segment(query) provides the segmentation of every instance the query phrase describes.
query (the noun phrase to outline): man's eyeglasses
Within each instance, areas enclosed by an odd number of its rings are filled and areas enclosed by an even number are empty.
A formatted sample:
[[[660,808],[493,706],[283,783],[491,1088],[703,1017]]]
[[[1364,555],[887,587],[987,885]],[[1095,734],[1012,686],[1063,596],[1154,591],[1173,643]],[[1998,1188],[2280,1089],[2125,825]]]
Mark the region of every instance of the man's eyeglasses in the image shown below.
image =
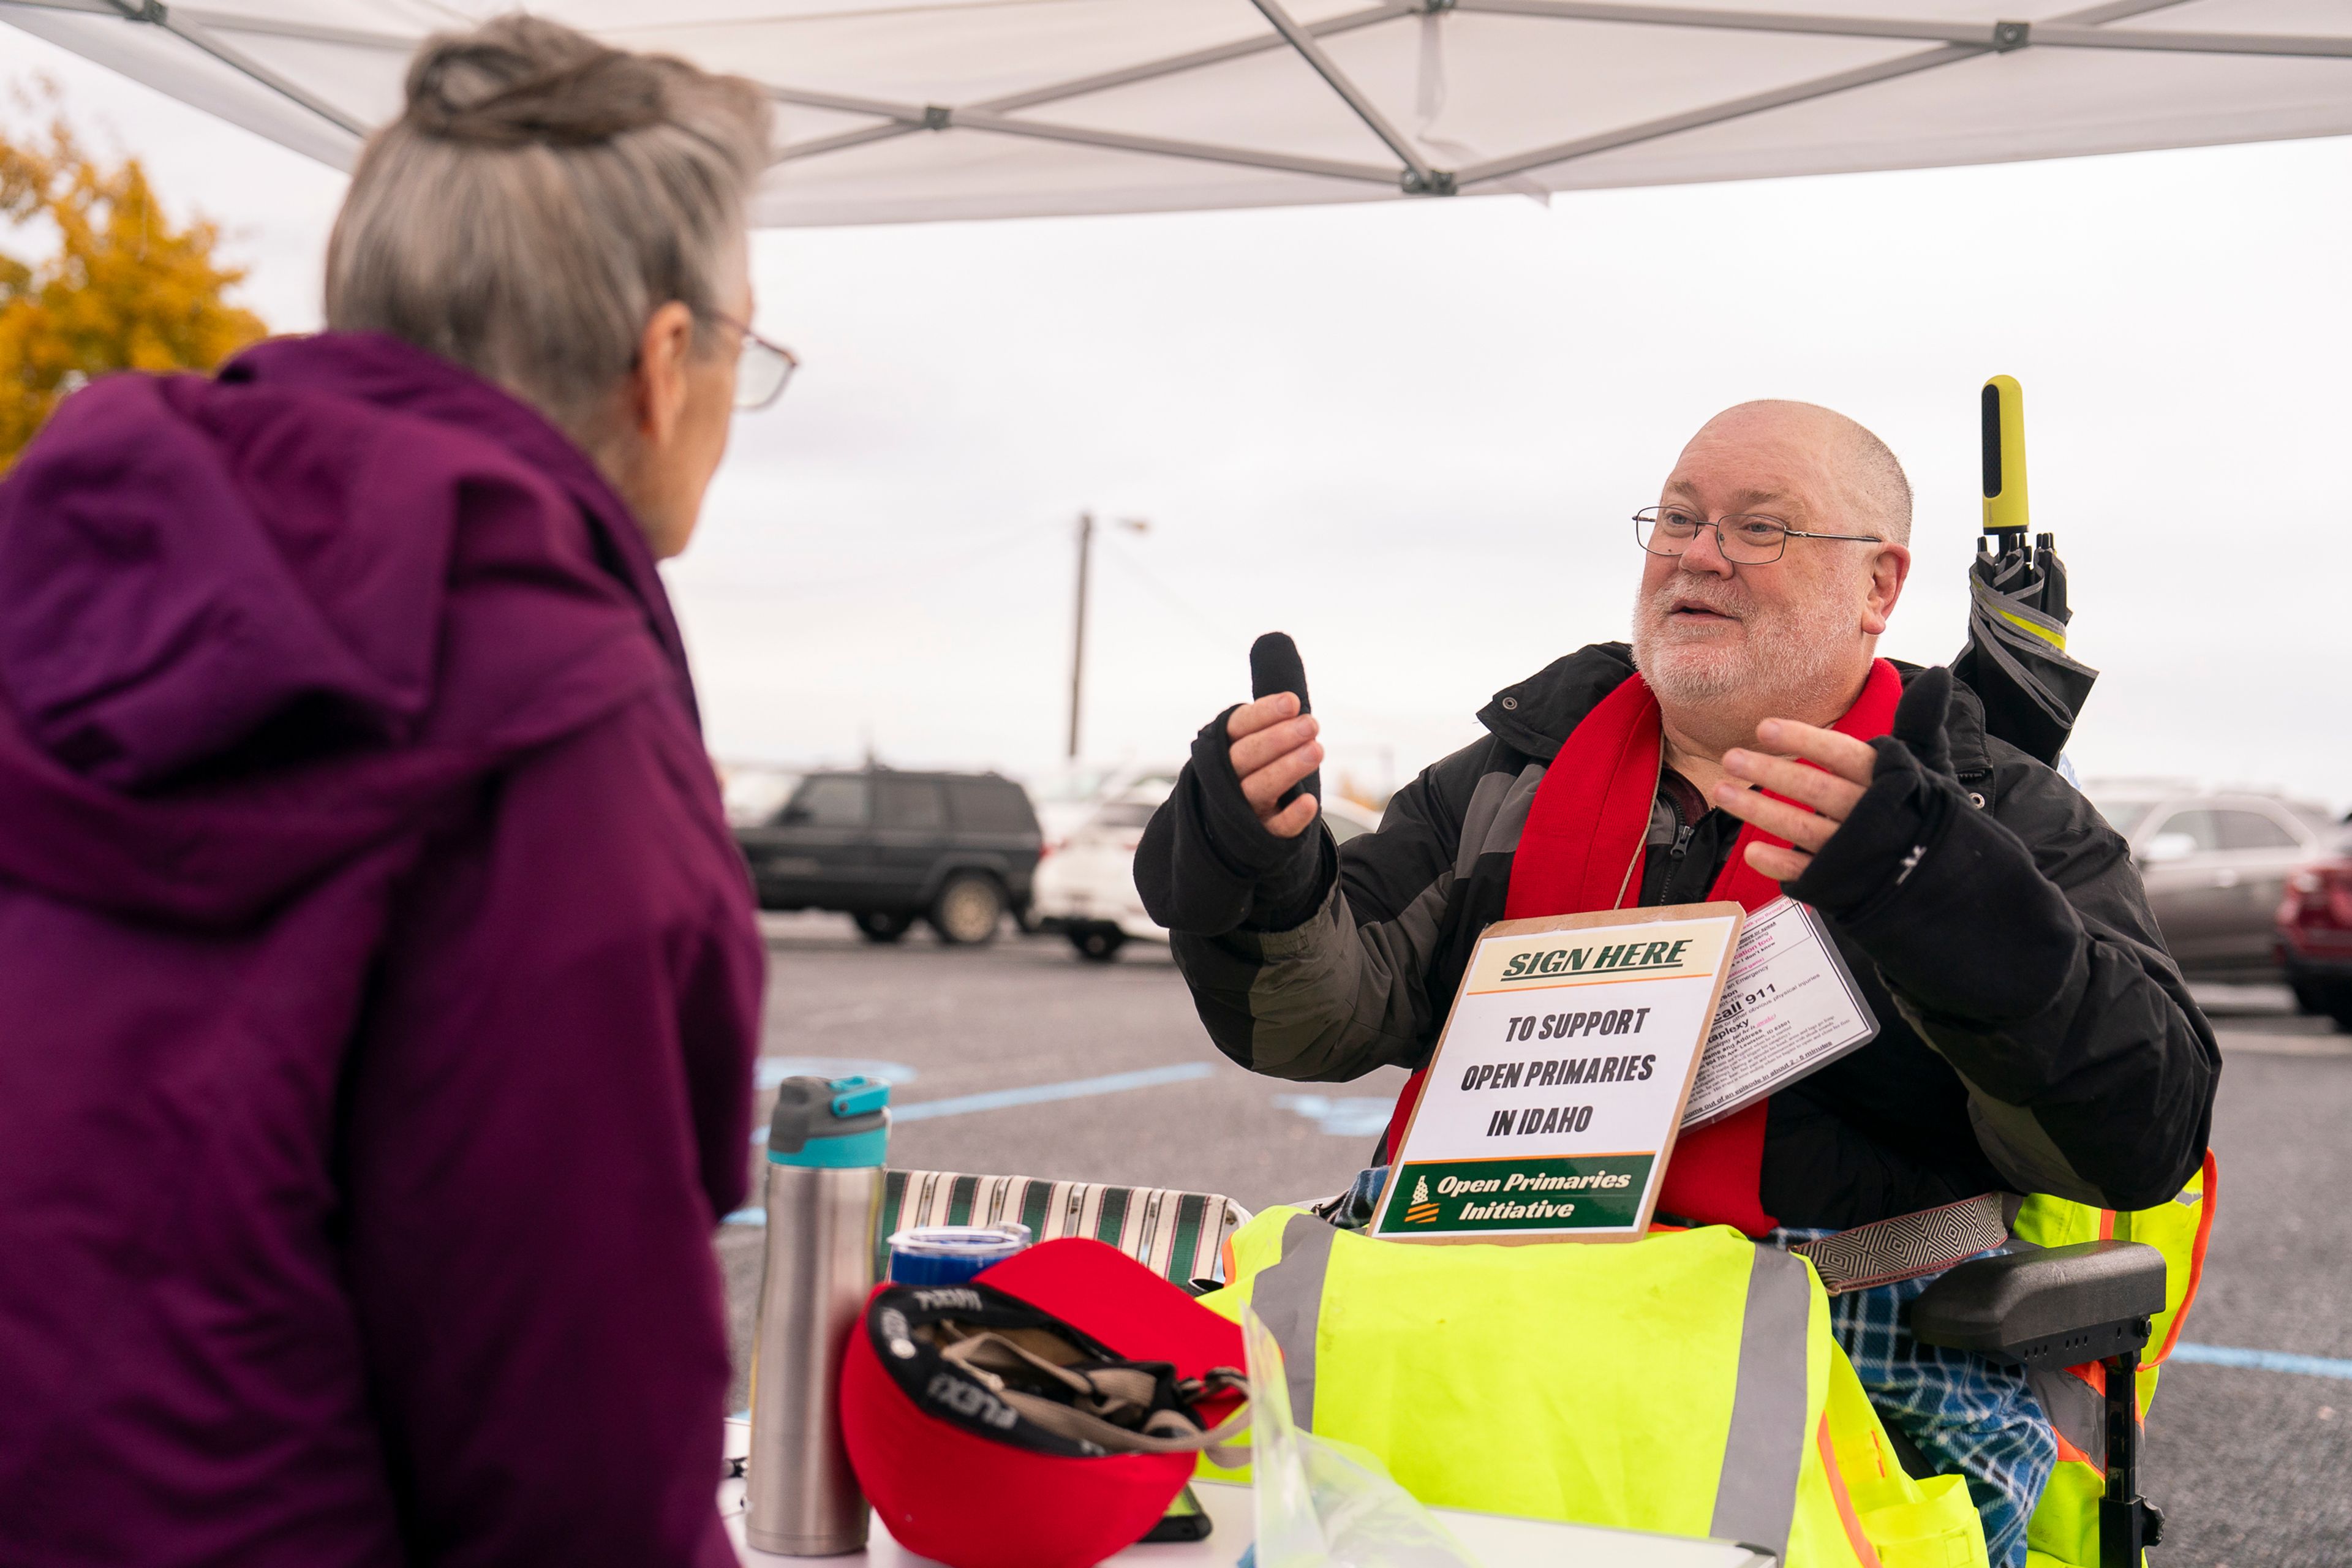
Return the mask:
[[[798,358],[791,350],[762,338],[748,325],[719,312],[705,312],[709,320],[736,331],[741,337],[733,407],[739,411],[753,411],[769,407],[782,395],[798,365]]]
[[[1675,505],[1645,508],[1633,515],[1637,541],[1648,553],[1668,557],[1680,557],[1703,529],[1714,528],[1720,552],[1727,561],[1739,564],[1767,564],[1780,559],[1790,538],[1801,538],[1883,542],[1877,536],[1832,534],[1795,530],[1778,519],[1760,514],[1738,514],[1709,521],[1696,512]]]

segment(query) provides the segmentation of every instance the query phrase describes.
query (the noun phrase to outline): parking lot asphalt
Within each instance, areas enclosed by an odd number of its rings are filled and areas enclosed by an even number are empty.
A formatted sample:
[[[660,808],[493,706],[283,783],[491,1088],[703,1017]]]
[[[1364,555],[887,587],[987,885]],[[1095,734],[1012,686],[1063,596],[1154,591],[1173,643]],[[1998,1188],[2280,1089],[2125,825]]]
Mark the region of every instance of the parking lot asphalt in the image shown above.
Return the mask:
[[[941,1109],[893,1128],[892,1165],[1181,1187],[1223,1193],[1249,1209],[1339,1191],[1367,1159],[1404,1074],[1392,1068],[1347,1085],[1291,1085],[1244,1073],[1211,1047],[1164,947],[1132,943],[1109,965],[1082,963],[1063,941],[1013,934],[985,948],[947,948],[921,928],[893,947],[868,944],[839,916],[763,916],[771,964],[762,1062],[765,1082],[790,1071],[875,1071],[896,1079],[895,1105]],[[2204,1287],[2183,1337],[2195,1347],[2293,1353],[2352,1372],[2352,1038],[2284,1013],[2273,994],[2250,987],[2212,995],[2226,1062],[2213,1137],[2221,1179]],[[2340,1568],[2352,1563],[2352,1379],[2315,1372],[2176,1361],[2165,1373],[2144,1448],[2143,1491],[2168,1514],[2165,1545],[2148,1559],[2158,1568]],[[754,1224],[722,1226],[716,1247],[727,1279],[741,1407],[764,1232]]]

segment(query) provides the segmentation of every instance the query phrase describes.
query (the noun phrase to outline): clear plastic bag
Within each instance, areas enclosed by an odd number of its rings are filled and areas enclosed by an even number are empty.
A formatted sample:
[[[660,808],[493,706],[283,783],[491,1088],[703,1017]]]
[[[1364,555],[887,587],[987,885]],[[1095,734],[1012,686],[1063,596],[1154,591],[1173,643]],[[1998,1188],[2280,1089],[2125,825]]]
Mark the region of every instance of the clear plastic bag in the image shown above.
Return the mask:
[[[1243,1317],[1254,1415],[1251,1443],[1255,1500],[1254,1568],[1482,1568],[1482,1564],[1431,1513],[1391,1478],[1378,1458],[1360,1448],[1300,1430],[1293,1421],[1279,1345],[1256,1315],[1244,1304]]]

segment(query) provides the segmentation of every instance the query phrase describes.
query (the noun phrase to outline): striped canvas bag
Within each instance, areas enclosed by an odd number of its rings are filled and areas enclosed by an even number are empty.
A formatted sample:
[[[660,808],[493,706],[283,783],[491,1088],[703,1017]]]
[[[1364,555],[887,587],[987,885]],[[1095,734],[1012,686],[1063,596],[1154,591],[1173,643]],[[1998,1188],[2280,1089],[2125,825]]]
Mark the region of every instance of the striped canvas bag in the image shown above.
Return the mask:
[[[1069,1237],[1093,1237],[1110,1244],[1163,1277],[1181,1284],[1195,1279],[1222,1278],[1222,1243],[1251,1217],[1250,1213],[1221,1194],[1035,1178],[890,1169],[886,1176],[883,1213],[876,1236],[876,1278],[887,1277],[887,1237],[895,1231],[924,1225],[984,1225],[1013,1221],[1028,1226],[1035,1242]]]

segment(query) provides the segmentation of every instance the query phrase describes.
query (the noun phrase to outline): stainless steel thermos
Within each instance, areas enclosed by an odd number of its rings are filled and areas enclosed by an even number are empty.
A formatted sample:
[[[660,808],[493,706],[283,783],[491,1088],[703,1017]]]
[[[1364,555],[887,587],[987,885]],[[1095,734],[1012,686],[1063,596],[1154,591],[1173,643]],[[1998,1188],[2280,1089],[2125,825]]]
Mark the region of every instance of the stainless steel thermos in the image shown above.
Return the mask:
[[[794,1078],[782,1083],[769,1134],[765,1184],[766,1253],[751,1368],[751,1446],[746,1473],[746,1537],[751,1546],[770,1552],[810,1556],[856,1552],[867,1542],[868,1510],[846,1457],[838,1415],[838,1389],[844,1350],[872,1287],[887,1137],[887,1085],[863,1079]]]

